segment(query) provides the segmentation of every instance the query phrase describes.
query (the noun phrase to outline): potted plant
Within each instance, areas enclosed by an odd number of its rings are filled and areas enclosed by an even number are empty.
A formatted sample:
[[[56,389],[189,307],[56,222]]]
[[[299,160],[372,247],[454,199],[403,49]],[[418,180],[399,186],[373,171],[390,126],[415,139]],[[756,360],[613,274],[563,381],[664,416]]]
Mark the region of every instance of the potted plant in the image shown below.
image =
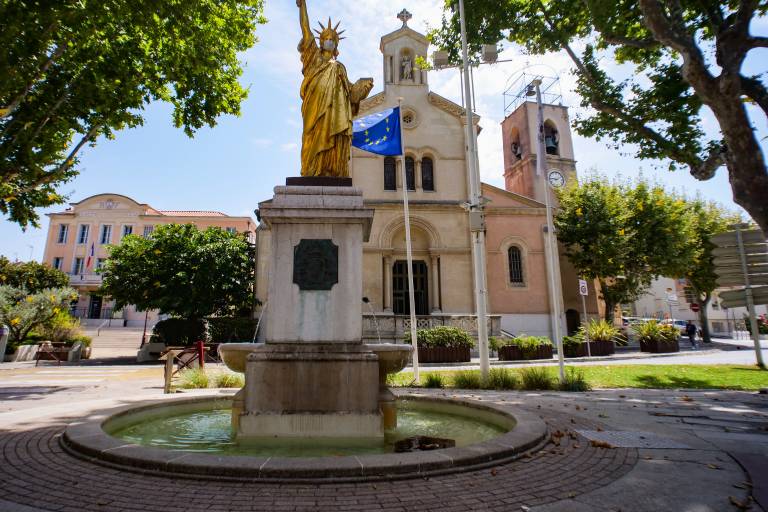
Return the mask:
[[[626,338],[617,327],[604,320],[592,320],[585,326],[580,327],[579,331],[572,336],[567,336],[563,337],[564,357],[606,356],[614,354],[616,345],[627,345]]]
[[[420,363],[470,362],[470,349],[476,344],[467,332],[457,328],[441,326],[417,331],[418,357]],[[411,343],[410,332],[405,334],[405,342]]]
[[[660,353],[679,352],[679,341],[680,333],[677,327],[673,325],[660,324],[655,320],[650,320],[632,327],[639,339],[641,351],[655,353]]]
[[[498,356],[500,361],[521,360],[546,359],[551,359],[553,355],[553,349],[552,342],[546,337],[529,336],[524,334],[521,334],[513,338],[499,338],[493,337],[490,341],[490,348],[498,352]]]

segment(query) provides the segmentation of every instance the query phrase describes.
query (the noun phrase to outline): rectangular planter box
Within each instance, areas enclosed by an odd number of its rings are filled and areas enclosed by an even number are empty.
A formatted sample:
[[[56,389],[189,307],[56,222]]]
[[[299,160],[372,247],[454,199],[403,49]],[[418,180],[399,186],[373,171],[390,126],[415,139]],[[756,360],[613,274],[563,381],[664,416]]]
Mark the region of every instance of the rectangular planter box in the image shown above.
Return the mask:
[[[680,351],[678,339],[671,343],[667,342],[663,343],[656,341],[646,341],[640,340],[640,348],[642,352],[659,353],[665,353],[678,352]]]
[[[591,341],[589,344],[589,352],[588,354],[586,342],[575,346],[564,347],[564,357],[586,357],[591,354],[591,356],[607,356],[615,353],[615,347],[613,341]]]
[[[529,355],[529,357],[525,357],[525,355],[520,347],[513,345],[508,345],[499,348],[498,353],[500,361],[525,360],[552,359],[553,355],[553,347],[550,345],[544,345],[537,347],[535,353]]]
[[[468,362],[471,360],[469,347],[418,347],[418,358],[420,363],[439,363],[462,362]]]

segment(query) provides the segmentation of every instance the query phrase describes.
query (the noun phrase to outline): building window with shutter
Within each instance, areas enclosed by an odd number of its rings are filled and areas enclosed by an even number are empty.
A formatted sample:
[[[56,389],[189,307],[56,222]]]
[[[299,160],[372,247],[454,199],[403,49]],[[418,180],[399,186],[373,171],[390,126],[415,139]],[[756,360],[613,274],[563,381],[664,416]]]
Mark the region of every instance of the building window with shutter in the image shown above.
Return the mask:
[[[511,246],[508,250],[509,269],[510,283],[515,286],[524,286],[524,277],[522,261],[522,253],[519,247],[515,246]]]
[[[124,225],[123,228],[122,233],[122,237],[120,238],[124,238],[125,236],[133,234],[133,226],[131,225]]]
[[[434,181],[433,162],[431,158],[427,157],[422,159],[421,165],[422,181],[422,186],[423,190],[428,191],[434,191]]]
[[[53,257],[52,267],[57,270],[62,270],[63,264],[63,258],[61,257]]]
[[[143,237],[145,238],[149,238],[153,232],[154,230],[154,226],[150,225],[148,225],[143,227]]]
[[[76,275],[78,274],[82,274],[84,270],[84,259],[81,257],[77,257],[74,261],[73,266],[72,273]]]
[[[414,160],[412,157],[405,157],[405,165],[407,186],[408,190],[412,190],[415,191],[415,183]]]
[[[79,230],[77,242],[79,244],[85,244],[88,242],[89,232],[89,225],[80,225]]]
[[[104,225],[101,227],[100,244],[104,245],[111,243],[111,239],[112,225]]]
[[[68,231],[69,225],[63,224],[59,226],[57,241],[58,244],[65,244],[67,243],[68,235]]]
[[[391,157],[384,157],[384,190],[391,191],[396,191],[396,162],[395,158]]]

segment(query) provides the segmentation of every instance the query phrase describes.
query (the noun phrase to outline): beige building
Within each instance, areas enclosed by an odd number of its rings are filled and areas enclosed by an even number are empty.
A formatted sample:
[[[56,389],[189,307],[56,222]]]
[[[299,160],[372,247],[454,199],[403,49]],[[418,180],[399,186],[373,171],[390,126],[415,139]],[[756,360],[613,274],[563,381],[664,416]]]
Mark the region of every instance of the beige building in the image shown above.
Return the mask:
[[[212,226],[240,233],[249,233],[249,238],[254,239],[256,225],[250,217],[235,217],[213,211],[162,211],[119,194],[107,193],[93,196],[72,204],[63,212],[47,214],[50,220],[43,261],[69,275],[71,284],[80,294],[77,304],[73,305],[73,313],[88,325],[114,316],[123,319],[127,325],[141,325],[145,320],[145,312],[137,312],[131,305],[120,312],[112,311],[113,302],[95,292],[100,288],[102,278],[98,270],[108,256],[108,246],[119,244],[123,237],[130,234],[148,237],[156,226],[167,224],[193,224],[202,230]],[[157,320],[157,312],[150,312],[148,319],[150,324]]]
[[[414,288],[418,326],[452,325],[476,331],[471,245],[467,209],[469,190],[465,148],[466,122],[464,108],[429,90],[428,72],[415,66],[416,58],[428,56],[428,39],[405,25],[381,38],[384,89],[361,103],[360,117],[398,105],[398,98],[402,98],[405,158],[380,156],[353,148],[350,169],[353,185],[362,189],[365,205],[376,210],[369,240],[364,246],[364,278],[362,295],[370,301],[368,314],[364,314],[364,337],[389,340],[401,337],[410,326],[402,187],[408,187],[414,267]],[[535,147],[531,147],[535,126],[535,104],[526,101],[503,122],[506,190],[482,183],[482,193],[486,200],[486,236],[489,309],[492,335],[506,332],[551,336],[552,326],[543,233],[546,222],[543,192],[535,177]],[[546,156],[548,169],[558,169],[566,180],[576,173],[566,108],[558,106],[545,107],[552,154]],[[581,308],[577,278],[568,264],[559,262],[552,270],[556,275],[556,298],[560,303],[562,328],[578,326]],[[269,230],[262,224],[258,231],[259,246],[257,296],[268,299]],[[588,310],[597,315],[597,302],[592,287]],[[560,283],[573,288],[563,297]],[[475,129],[479,129],[480,117],[474,116]],[[405,163],[406,183],[400,177]]]

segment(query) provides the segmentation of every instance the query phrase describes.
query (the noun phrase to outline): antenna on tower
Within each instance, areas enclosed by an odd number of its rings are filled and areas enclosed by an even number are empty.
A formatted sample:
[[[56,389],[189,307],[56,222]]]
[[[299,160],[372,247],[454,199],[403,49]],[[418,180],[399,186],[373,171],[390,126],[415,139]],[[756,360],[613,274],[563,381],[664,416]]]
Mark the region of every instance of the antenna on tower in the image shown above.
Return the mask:
[[[536,80],[541,80],[541,88],[542,102],[545,104],[562,106],[562,91],[559,77],[553,68],[554,75],[547,75],[534,72],[529,68],[535,68],[541,66],[548,66],[541,64],[526,65],[523,69],[515,73],[507,80],[507,84],[503,93],[504,103],[504,117],[508,116],[527,101],[536,102],[535,94],[530,94],[531,90],[531,84]]]

